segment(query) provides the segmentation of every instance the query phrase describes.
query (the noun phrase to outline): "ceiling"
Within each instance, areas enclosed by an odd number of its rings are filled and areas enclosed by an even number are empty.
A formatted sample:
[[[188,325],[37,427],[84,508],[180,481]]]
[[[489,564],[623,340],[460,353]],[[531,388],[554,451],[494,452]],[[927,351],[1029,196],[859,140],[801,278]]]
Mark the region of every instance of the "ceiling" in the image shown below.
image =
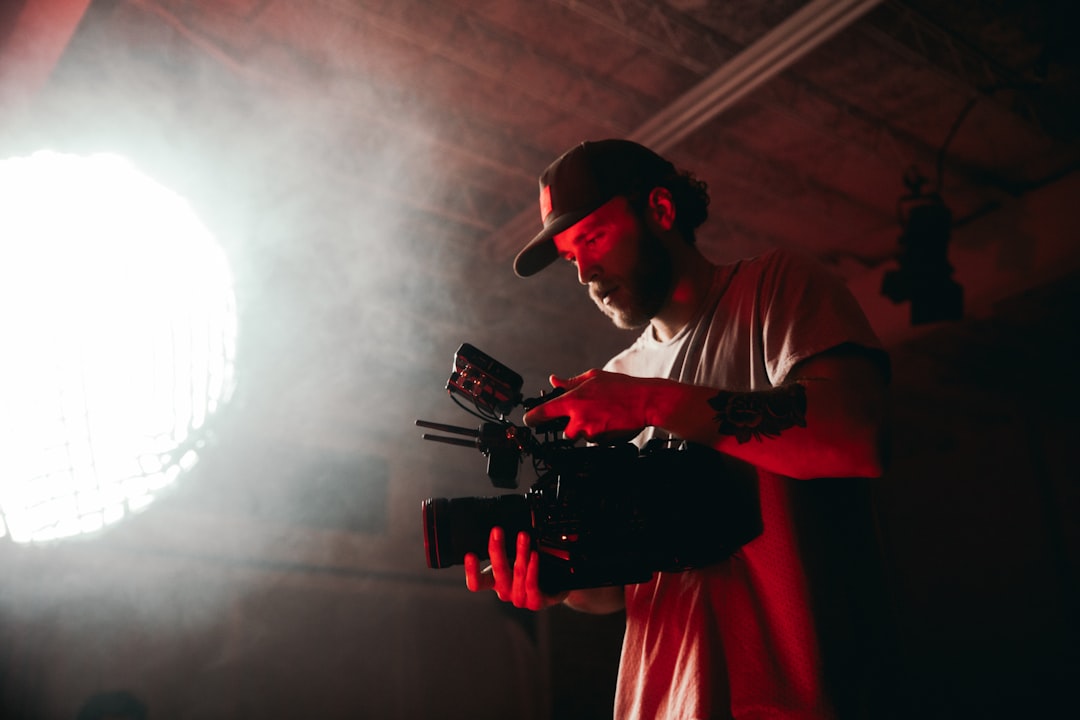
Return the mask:
[[[779,247],[808,251],[874,295],[897,252],[897,206],[907,173],[921,174],[952,210],[957,231],[1075,172],[1080,154],[1075,5],[1064,0],[851,1],[739,0],[366,0],[93,0],[50,3],[7,3],[0,19],[5,155],[43,147],[122,152],[188,197],[220,238],[233,261],[241,319],[239,393],[261,435],[339,447],[401,443],[415,417],[453,418],[442,389],[457,344],[472,341],[541,387],[548,372],[572,373],[597,364],[628,340],[595,312],[566,268],[524,281],[509,266],[519,246],[539,228],[535,178],[551,159],[580,140],[623,135],[647,142],[710,184],[711,216],[698,239],[707,257],[724,262]]]

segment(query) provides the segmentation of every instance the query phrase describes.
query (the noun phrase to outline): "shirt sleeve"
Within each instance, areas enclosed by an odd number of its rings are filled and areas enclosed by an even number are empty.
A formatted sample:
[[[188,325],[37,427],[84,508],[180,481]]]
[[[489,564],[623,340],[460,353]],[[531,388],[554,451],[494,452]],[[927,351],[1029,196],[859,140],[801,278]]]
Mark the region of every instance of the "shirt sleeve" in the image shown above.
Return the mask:
[[[816,355],[844,346],[864,352],[889,376],[889,359],[857,301],[841,278],[811,258],[791,252],[773,251],[762,257],[763,267],[759,285],[759,301],[762,308],[762,336],[769,379],[773,385],[781,384],[795,365]]]

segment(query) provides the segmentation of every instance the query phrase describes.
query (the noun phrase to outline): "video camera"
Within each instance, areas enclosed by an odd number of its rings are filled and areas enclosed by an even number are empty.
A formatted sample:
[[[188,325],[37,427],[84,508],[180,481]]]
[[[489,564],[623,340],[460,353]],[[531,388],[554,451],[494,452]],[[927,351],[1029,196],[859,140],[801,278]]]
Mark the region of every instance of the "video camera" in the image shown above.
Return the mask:
[[[484,422],[476,429],[417,420],[416,425],[464,437],[424,434],[423,439],[476,448],[488,458],[487,473],[495,488],[516,489],[519,465],[529,456],[538,478],[525,494],[506,494],[489,497],[430,498],[422,502],[424,537],[428,568],[444,568],[463,563],[467,552],[486,558],[490,529],[497,526],[504,529],[510,558],[518,531],[527,531],[540,560],[539,585],[550,596],[566,590],[640,583],[649,580],[655,571],[679,571],[711,565],[723,560],[763,531],[755,475],[709,447],[685,443],[650,442],[641,450],[631,443],[580,446],[561,435],[566,417],[533,429],[511,423],[506,417],[518,406],[527,411],[561,394],[560,390],[535,398],[523,398],[521,376],[466,342],[457,351],[446,389],[457,404]]]

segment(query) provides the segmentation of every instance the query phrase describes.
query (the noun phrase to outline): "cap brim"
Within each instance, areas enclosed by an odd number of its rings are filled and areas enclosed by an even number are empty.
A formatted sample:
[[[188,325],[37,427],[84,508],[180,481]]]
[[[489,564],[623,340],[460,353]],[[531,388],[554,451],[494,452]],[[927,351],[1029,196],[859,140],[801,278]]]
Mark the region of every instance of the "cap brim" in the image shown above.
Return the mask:
[[[531,276],[539,272],[558,259],[558,253],[555,247],[553,238],[557,234],[569,228],[590,214],[592,210],[570,213],[565,213],[535,236],[516,256],[513,266],[516,275],[523,278]]]

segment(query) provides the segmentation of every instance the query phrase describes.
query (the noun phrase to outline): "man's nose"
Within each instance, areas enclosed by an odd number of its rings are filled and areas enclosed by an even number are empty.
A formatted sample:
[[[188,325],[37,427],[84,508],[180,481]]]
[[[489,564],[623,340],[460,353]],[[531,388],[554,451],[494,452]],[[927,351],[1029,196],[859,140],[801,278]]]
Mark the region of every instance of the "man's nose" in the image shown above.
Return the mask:
[[[577,267],[579,279],[579,283],[583,285],[587,285],[598,276],[597,266],[595,262],[579,258]]]

